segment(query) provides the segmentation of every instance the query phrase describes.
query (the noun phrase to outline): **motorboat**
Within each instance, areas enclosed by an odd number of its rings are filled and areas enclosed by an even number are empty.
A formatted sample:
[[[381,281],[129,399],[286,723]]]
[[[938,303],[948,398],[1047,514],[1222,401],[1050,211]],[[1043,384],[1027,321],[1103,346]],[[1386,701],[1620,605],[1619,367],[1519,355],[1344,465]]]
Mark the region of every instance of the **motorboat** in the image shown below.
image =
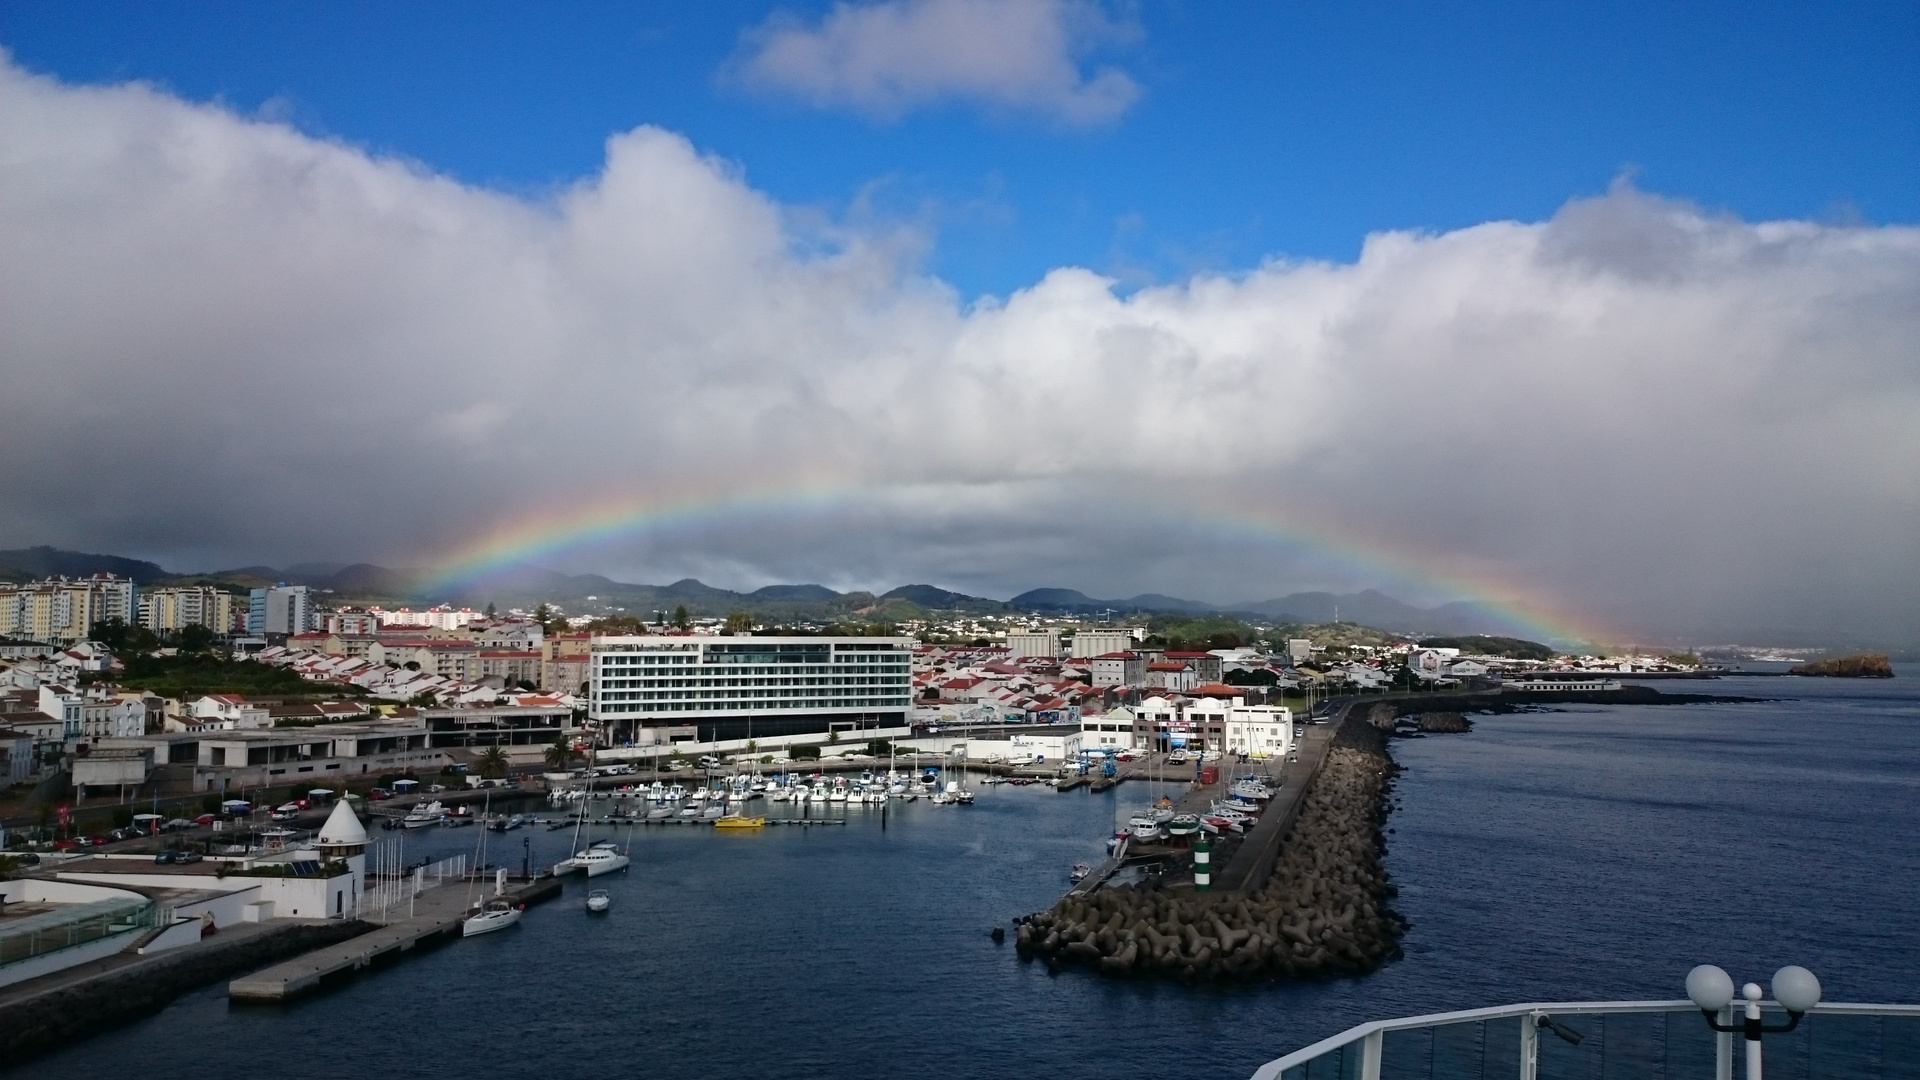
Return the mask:
[[[663,820],[674,815],[678,808],[673,805],[658,805],[650,808],[644,818],[649,821]]]
[[[724,817],[727,811],[723,801],[710,802],[700,809],[698,817],[702,820],[714,820]]]
[[[586,900],[586,908],[589,912],[598,913],[603,913],[610,909],[611,897],[609,891],[605,889],[595,889],[590,891]]]
[[[522,914],[522,908],[503,898],[494,898],[487,901],[462,921],[462,937],[468,937],[504,929],[518,923]]]
[[[402,828],[409,829],[438,825],[448,816],[447,810],[438,800],[429,803],[416,805],[400,822]]]
[[[1088,863],[1078,861],[1071,869],[1069,875],[1070,882],[1077,883],[1090,876],[1092,869]]]
[[[714,829],[746,830],[763,828],[767,820],[762,816],[746,817],[736,814],[719,818],[714,823]]]
[[[1161,827],[1150,812],[1135,813],[1129,818],[1128,827],[1129,835],[1136,840],[1147,841],[1159,838],[1161,831]]]
[[[1224,831],[1230,831],[1236,833],[1245,833],[1245,820],[1209,814],[1201,817],[1201,828],[1216,835]]]
[[[1191,814],[1175,815],[1165,826],[1170,837],[1179,838],[1191,836],[1198,832],[1201,824],[1198,816]]]

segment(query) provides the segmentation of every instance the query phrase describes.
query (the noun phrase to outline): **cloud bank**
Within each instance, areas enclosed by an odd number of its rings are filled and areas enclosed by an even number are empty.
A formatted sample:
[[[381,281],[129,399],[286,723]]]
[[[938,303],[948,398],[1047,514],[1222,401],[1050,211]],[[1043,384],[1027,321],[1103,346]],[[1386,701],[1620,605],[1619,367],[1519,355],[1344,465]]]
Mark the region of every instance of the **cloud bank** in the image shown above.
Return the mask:
[[[545,202],[510,198],[139,86],[76,88],[0,67],[0,546],[51,543],[155,558],[178,567],[359,559],[421,566],[493,530],[617,496],[646,500],[797,489],[835,492],[833,510],[713,518],[558,556],[559,566],[664,581],[691,572],[728,586],[811,579],[842,586],[928,581],[1002,596],[1042,583],[1116,596],[1151,590],[1220,601],[1369,585],[1525,599],[1624,632],[1673,637],[1849,632],[1911,640],[1920,625],[1920,229],[1741,221],[1621,186],[1536,223],[1495,222],[1443,234],[1379,233],[1352,264],[1283,262],[1122,295],[1095,273],[1066,267],[1007,297],[968,305],[912,264],[915,237],[805,225],[676,134],[645,127],[610,138],[604,170]]]
[[[1095,4],[1071,0],[894,0],[871,4],[838,4],[817,24],[811,26],[791,16],[777,16],[747,34],[731,75],[750,87],[795,96],[817,107],[846,107],[880,119],[894,119],[919,106],[946,101],[972,102],[998,111],[1035,113],[1074,126],[1099,124],[1115,119],[1136,101],[1141,89],[1129,75],[1114,66],[1084,73],[1080,58],[1093,48],[1130,37],[1127,26],[1110,20]]]

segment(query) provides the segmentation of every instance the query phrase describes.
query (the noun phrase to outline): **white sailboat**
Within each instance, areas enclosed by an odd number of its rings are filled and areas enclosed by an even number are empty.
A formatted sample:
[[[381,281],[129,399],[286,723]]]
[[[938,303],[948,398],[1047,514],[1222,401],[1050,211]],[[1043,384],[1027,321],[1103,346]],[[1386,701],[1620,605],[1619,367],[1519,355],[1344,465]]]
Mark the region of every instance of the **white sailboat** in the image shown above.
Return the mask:
[[[504,898],[496,897],[483,903],[479,909],[462,921],[462,937],[468,937],[504,929],[519,922],[522,914],[522,909]]]

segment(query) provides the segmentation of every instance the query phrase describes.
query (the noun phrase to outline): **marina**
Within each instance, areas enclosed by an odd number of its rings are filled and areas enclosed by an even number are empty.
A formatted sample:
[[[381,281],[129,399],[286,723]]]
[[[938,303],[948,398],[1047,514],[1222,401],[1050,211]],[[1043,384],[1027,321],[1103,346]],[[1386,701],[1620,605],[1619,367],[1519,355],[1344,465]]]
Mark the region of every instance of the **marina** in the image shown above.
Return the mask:
[[[1909,941],[1868,958],[1847,944],[1905,910],[1898,881],[1920,862],[1920,848],[1897,839],[1880,871],[1865,875],[1831,828],[1893,830],[1901,814],[1883,781],[1920,762],[1903,704],[1850,699],[1859,687],[1838,686],[1838,701],[1706,704],[1673,711],[1630,705],[1477,717],[1473,735],[1398,740],[1386,864],[1401,892],[1393,908],[1410,921],[1405,958],[1360,979],[1292,980],[1216,992],[1142,980],[1078,978],[1015,962],[1012,939],[996,947],[987,930],[1059,899],[1074,865],[1105,862],[1104,839],[1138,807],[1185,795],[1185,785],[1138,779],[1107,793],[1057,795],[1043,785],[982,785],[972,807],[888,802],[885,833],[876,807],[831,812],[832,828],[764,828],[726,838],[698,829],[633,827],[627,872],[555,880],[559,901],[532,905],[514,929],[471,938],[443,937],[327,979],[292,1012],[230,1009],[222,986],[184,996],[157,1016],[53,1052],[35,1067],[84,1076],[114,1070],[135,1058],[155,1080],[184,1080],[245,1061],[249,1039],[270,1038],[288,1054],[338,1053],[324,1033],[347,1023],[360,1033],[344,1062],[362,1071],[392,1065],[387,1044],[452,1058],[489,1039],[489,1023],[472,1009],[419,1006],[423,990],[494,985],[506,971],[540,1000],[604,999],[574,1020],[585,1038],[618,1040],[634,1029],[655,1031],[694,1077],[733,1075],[810,1037],[799,1015],[776,1014],[746,1031],[711,1026],[741,995],[811,994],[809,973],[831,964],[845,992],[822,1006],[845,1017],[880,1007],[875,1034],[892,1041],[952,1023],[948,996],[925,994],[929,982],[963,993],[983,1030],[962,1037],[963,1076],[1038,1069],[1069,1077],[1111,1074],[1056,1033],[1062,1023],[1103,1029],[1103,1042],[1147,1072],[1240,1076],[1364,1021],[1515,1001],[1574,1002],[1605,986],[1609,997],[1670,1000],[1677,976],[1700,958],[1761,968],[1746,938],[1761,933],[1820,974],[1836,1001],[1912,1001],[1920,994],[1906,973],[1920,968]],[[1822,882],[1777,879],[1735,863],[1690,863],[1691,837],[1726,830],[1755,799],[1778,807],[1792,826],[1780,833]],[[1821,925],[1772,918],[1734,929],[1710,918],[1726,890],[1742,890],[1780,911],[1824,903]],[[411,862],[473,853],[474,831],[423,829],[404,833]],[[1624,896],[1667,895],[1686,932],[1618,922]],[[514,863],[528,841],[540,866],[568,853],[574,822],[563,832],[525,826],[505,836]],[[501,1075],[531,1078],[551,1070],[547,1052],[510,1041],[492,1054]],[[1540,963],[1523,977],[1487,962],[1518,936],[1569,964]],[[866,1050],[827,1044],[799,1072],[854,1070]],[[1848,807],[1845,824],[1814,815],[1806,775],[1821,776],[1820,802]],[[1155,1011],[1153,1029],[1108,1025],[1115,1005]],[[1759,733],[1781,749],[1731,762],[1719,755]],[[580,838],[627,840],[629,830],[588,823]],[[1874,770],[1861,771],[1848,747],[1879,745]],[[710,980],[674,980],[692,966],[725,973]],[[591,889],[609,893],[606,912],[586,908]],[[1189,1028],[1207,1033],[1199,1045],[1164,1032]],[[1591,875],[1599,864],[1616,880],[1602,889]],[[1498,852],[1483,874],[1463,867]],[[646,994],[643,988],[673,983],[673,995]],[[1543,1056],[1573,1049],[1550,1038]],[[1818,900],[1830,884],[1845,902]],[[1571,1022],[1591,1036],[1600,1022]]]

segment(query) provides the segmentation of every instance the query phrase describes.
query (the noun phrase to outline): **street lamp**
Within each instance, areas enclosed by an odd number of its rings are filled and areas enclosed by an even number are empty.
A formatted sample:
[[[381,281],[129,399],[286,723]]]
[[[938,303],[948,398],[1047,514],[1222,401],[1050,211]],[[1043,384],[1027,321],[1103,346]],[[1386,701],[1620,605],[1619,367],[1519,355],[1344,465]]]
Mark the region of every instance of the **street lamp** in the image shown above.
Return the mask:
[[[1740,995],[1745,1003],[1744,1015],[1739,1023],[1722,1024],[1717,1016],[1734,1001],[1734,984],[1727,972],[1714,965],[1700,965],[1691,970],[1686,979],[1687,996],[1701,1010],[1709,1026],[1718,1033],[1741,1032],[1745,1038],[1746,1080],[1762,1080],[1762,1058],[1761,1041],[1763,1033],[1782,1033],[1794,1030],[1805,1013],[1819,1003],[1822,988],[1813,973],[1800,966],[1786,966],[1776,971],[1771,984],[1775,1000],[1789,1013],[1789,1022],[1783,1025],[1762,1025],[1760,1005],[1764,995],[1758,984],[1750,982],[1741,987]]]

